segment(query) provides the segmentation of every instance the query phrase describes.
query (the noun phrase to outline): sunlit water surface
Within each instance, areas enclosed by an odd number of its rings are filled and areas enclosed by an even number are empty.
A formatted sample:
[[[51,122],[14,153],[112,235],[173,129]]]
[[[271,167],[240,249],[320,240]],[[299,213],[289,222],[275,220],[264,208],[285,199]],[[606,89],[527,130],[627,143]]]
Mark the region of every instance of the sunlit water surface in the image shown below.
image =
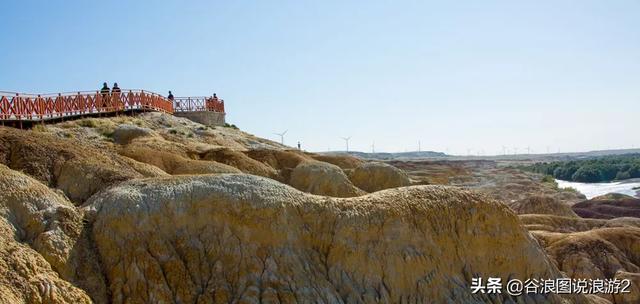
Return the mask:
[[[622,181],[603,183],[585,183],[565,181],[556,179],[559,187],[564,188],[571,187],[576,189],[590,199],[594,197],[611,193],[619,193],[638,197],[638,189],[634,190],[634,188],[640,187],[640,179],[633,179]]]

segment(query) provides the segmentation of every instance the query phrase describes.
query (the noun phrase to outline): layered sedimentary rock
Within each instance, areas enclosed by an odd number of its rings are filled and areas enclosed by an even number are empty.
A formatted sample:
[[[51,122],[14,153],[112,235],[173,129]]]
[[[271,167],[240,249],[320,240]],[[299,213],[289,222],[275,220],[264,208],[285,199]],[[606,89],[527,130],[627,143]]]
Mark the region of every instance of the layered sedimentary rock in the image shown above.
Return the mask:
[[[146,163],[157,167],[165,172],[173,175],[186,174],[203,174],[226,173],[239,173],[242,171],[228,165],[213,161],[199,160],[190,159],[176,154],[156,150],[134,143],[126,146],[119,150],[120,154],[128,157],[140,162]]]
[[[631,304],[640,303],[640,273],[631,273],[622,271],[616,272],[615,278],[619,280],[630,280],[629,293],[619,293],[613,295],[613,303],[620,304]]]
[[[301,163],[292,171],[289,182],[290,185],[299,190],[314,194],[336,197],[352,197],[366,194],[352,184],[344,172],[337,166],[327,163],[316,161],[306,161]]]
[[[81,234],[82,227],[81,216],[70,202],[37,181],[0,164],[0,237],[0,302],[5,303],[90,303],[89,295],[66,280],[74,280],[76,276],[76,265],[73,259],[76,254],[76,243]]]
[[[134,170],[139,173],[144,177],[158,177],[167,176],[171,175],[161,169],[153,165],[148,164],[143,162],[140,162],[134,159],[122,155],[122,160],[130,166]]]
[[[333,164],[345,170],[351,170],[356,168],[363,164],[362,160],[353,156],[347,155],[332,155],[312,154],[311,157],[316,160],[325,162]]]
[[[538,214],[522,214],[524,215],[519,215],[522,225],[530,231],[538,230],[540,231],[566,233],[585,231],[598,228],[613,227],[640,227],[640,219],[636,218],[618,218],[609,220],[597,219],[587,219],[576,217],[569,217],[552,215]]]
[[[509,204],[510,208],[519,214],[547,214],[571,217],[578,217],[569,205],[565,204],[550,196],[532,196]]]
[[[10,128],[0,128],[0,162],[15,170],[22,171],[51,187],[61,189],[72,202],[79,204],[95,193],[109,186],[125,180],[143,177],[142,175],[129,166],[127,162],[117,155],[96,147],[92,145],[74,138],[61,138],[49,133],[17,130]]]
[[[479,184],[494,185],[489,193],[510,203],[519,213],[553,213],[515,215],[508,207],[477,194],[445,187],[414,187],[386,190],[368,194],[356,187],[348,177],[370,191],[409,185],[399,170],[384,165],[368,164],[349,156],[320,156],[287,148],[230,128],[210,128],[165,114],[149,113],[140,116],[76,120],[28,131],[0,128],[0,164],[0,186],[0,303],[86,303],[90,299],[96,303],[208,303],[213,302],[436,303],[638,303],[638,242],[639,218],[582,219],[553,204],[536,204],[520,199],[538,193],[559,191],[539,184],[513,168],[508,176],[496,169],[486,176],[475,174]],[[634,293],[602,298],[564,295],[544,295],[514,298],[501,295],[471,294],[469,286],[472,277],[554,278],[562,275],[558,270],[573,276],[630,278]],[[412,178],[434,177],[433,171],[412,174]],[[327,196],[303,193],[282,183],[289,183],[304,191]],[[269,179],[244,174],[224,174],[241,172],[273,178]],[[350,176],[360,168],[362,177]]]
[[[610,194],[604,196],[596,197],[589,200],[583,201],[573,205],[572,207],[575,212],[582,217],[589,218],[593,218],[608,219],[620,217],[633,217],[640,218],[640,199],[629,196],[618,194]]]
[[[613,227],[611,228],[602,228],[585,231],[564,234],[536,232],[536,237],[540,239],[551,256],[558,262],[560,268],[564,270],[570,277],[585,278],[613,278],[618,270],[636,273],[640,272],[640,229],[635,227]]]
[[[585,303],[587,299],[577,295],[541,295],[511,300],[508,295],[471,294],[469,286],[472,277],[555,278],[560,274],[508,207],[469,192],[437,186],[425,186],[394,189],[354,198],[330,198],[306,194],[272,180],[250,175],[230,175],[186,176],[129,181],[95,196],[85,208],[94,220],[93,235],[108,281],[113,303],[172,302],[193,303],[240,302],[255,303],[259,302],[390,303],[410,302],[423,303],[507,303],[514,300],[530,303]]]
[[[129,124],[122,124],[115,128],[111,135],[111,136],[116,144],[122,144],[122,145],[130,143],[134,139],[143,137],[158,136],[151,129],[145,128]]]
[[[349,177],[353,184],[359,188],[368,192],[373,192],[385,189],[407,186],[411,184],[411,182],[407,174],[395,167],[388,164],[377,162],[367,162],[369,163],[364,163],[356,168],[350,173]]]
[[[276,169],[249,157],[244,153],[225,148],[220,148],[218,149],[213,149],[206,151],[201,154],[201,159],[216,161],[236,168],[245,173],[277,179],[278,179],[278,173]]]
[[[289,181],[292,172],[300,163],[312,160],[312,158],[304,154],[297,151],[287,150],[258,149],[256,150],[251,150],[244,152],[248,156],[273,168],[279,172],[279,180],[285,182]]]
[[[640,285],[636,277],[640,275],[640,219],[634,218],[617,218],[609,220],[599,219],[585,219],[577,217],[569,217],[537,214],[533,215],[519,215],[524,226],[532,232],[558,267],[562,271],[572,278],[579,279],[602,279],[629,278],[631,282],[630,293],[620,294],[616,296],[609,294],[597,294],[609,303],[637,303],[633,300],[639,296]]]

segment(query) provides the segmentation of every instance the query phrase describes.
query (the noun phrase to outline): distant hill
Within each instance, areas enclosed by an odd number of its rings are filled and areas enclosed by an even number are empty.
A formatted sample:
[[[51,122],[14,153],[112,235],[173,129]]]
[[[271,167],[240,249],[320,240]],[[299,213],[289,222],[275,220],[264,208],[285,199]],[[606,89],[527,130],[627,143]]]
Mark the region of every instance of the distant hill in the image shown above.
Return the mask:
[[[317,152],[317,154],[326,155],[350,155],[365,159],[394,160],[420,159],[427,158],[434,158],[452,160],[482,160],[509,161],[530,163],[560,161],[568,161],[586,159],[612,155],[623,155],[640,153],[640,149],[614,149],[610,150],[601,150],[582,152],[571,152],[540,154],[527,154],[487,155],[482,156],[468,155],[449,155],[442,152],[428,151],[417,151],[390,153],[382,152],[372,153],[357,151],[341,151]]]
[[[598,156],[617,155],[632,154],[636,154],[640,153],[640,149],[634,149],[636,148],[632,149],[619,149],[599,150],[595,150],[595,151],[570,153],[568,154],[579,154],[577,155],[583,154],[587,157],[594,156]]]
[[[410,159],[431,158],[435,158],[448,157],[446,153],[431,151],[421,151],[403,152],[391,153],[383,152],[371,153],[356,151],[332,151],[330,152],[319,153],[319,154],[330,155],[349,155],[354,156],[365,159],[393,160],[400,159]]]

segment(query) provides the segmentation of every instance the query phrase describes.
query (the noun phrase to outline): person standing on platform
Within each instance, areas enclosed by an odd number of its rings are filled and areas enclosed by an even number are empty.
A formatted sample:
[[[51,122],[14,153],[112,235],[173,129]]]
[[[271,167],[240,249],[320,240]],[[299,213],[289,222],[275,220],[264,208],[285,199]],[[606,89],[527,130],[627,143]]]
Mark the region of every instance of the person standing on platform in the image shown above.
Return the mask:
[[[113,87],[111,90],[111,100],[113,103],[111,108],[118,109],[120,108],[121,94],[121,89],[119,88],[117,83],[115,83],[114,82]]]
[[[110,89],[107,84],[107,82],[104,82],[100,92],[102,98],[102,102],[101,102],[99,111],[101,111],[107,106],[109,97]]]
[[[175,103],[174,102],[174,96],[171,91],[168,91],[168,95],[167,98],[171,103],[174,107],[176,109],[180,107],[180,103],[179,102]]]

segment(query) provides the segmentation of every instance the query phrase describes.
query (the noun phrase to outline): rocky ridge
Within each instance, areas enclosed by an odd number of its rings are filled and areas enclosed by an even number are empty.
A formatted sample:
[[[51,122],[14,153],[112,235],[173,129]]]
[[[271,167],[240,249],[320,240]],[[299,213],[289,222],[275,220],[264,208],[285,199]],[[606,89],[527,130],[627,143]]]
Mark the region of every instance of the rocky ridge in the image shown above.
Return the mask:
[[[26,131],[0,127],[0,184],[4,190],[0,195],[0,228],[5,232],[0,247],[0,297],[14,303],[247,303],[252,302],[289,303],[305,302],[350,303],[448,302],[453,303],[595,303],[602,300],[628,301],[634,298],[612,299],[556,294],[519,296],[476,294],[470,292],[471,277],[531,278],[594,275],[637,277],[636,235],[622,233],[637,226],[633,219],[591,220],[553,215],[516,215],[508,206],[481,193],[442,186],[407,186],[426,183],[412,179],[392,165],[367,162],[348,156],[321,156],[292,149],[232,128],[211,128],[183,119],[155,112],[135,117],[92,118],[67,122]],[[601,228],[588,240],[608,240],[617,265],[590,255],[586,259],[601,272],[568,272],[566,268],[574,258],[561,249],[573,244],[570,240]]]

